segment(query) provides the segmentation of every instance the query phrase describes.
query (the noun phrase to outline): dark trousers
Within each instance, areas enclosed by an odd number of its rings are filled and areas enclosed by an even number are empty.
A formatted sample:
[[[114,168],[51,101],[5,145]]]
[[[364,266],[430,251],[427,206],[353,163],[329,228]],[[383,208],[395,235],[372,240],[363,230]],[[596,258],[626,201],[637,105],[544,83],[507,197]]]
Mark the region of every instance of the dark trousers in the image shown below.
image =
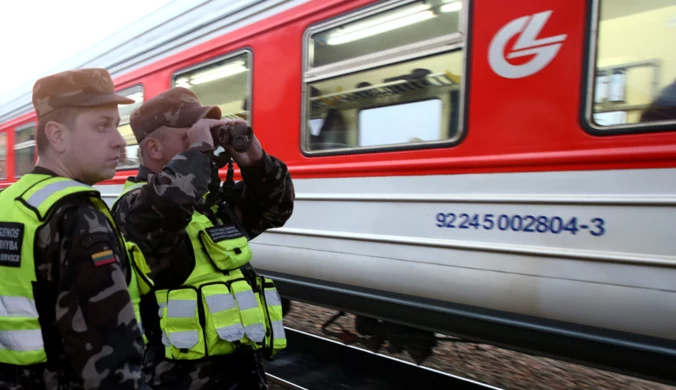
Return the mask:
[[[22,367],[0,363],[0,390],[82,390],[83,386],[82,382],[71,370],[49,368],[44,364],[26,367]]]
[[[144,359],[144,374],[148,383],[153,390],[268,390],[267,382],[260,354],[248,348],[240,348],[231,355],[224,356],[210,357],[197,361],[172,361],[164,358],[164,347],[147,347]]]

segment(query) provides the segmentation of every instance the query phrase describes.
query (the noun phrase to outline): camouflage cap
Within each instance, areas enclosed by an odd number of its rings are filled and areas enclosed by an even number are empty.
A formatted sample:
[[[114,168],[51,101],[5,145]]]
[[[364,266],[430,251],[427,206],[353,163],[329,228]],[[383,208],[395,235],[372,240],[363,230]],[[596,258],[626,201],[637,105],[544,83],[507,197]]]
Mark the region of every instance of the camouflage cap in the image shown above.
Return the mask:
[[[66,106],[77,107],[91,107],[109,104],[132,104],[134,100],[116,94],[111,76],[106,69],[95,68],[64,71],[44,77],[36,81],[33,88],[32,100],[38,119],[53,111]]]
[[[174,87],[146,101],[138,108],[132,112],[130,119],[130,125],[138,143],[149,134],[161,126],[177,128],[183,128],[190,127],[202,118],[221,119],[221,109],[217,106],[202,106],[194,92],[182,87]]]

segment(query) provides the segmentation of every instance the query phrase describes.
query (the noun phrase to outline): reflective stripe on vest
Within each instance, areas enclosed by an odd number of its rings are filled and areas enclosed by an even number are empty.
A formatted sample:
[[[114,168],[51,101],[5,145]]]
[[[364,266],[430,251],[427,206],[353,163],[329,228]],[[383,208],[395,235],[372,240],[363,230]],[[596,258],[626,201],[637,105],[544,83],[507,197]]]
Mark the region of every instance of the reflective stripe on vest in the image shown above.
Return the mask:
[[[200,235],[206,236],[205,229],[213,226],[210,220],[202,214],[195,212],[186,230],[194,248],[205,248],[194,252],[195,266],[185,282],[180,287],[155,291],[160,326],[166,358],[174,360],[197,360],[208,356],[225,355],[232,353],[238,343],[251,346],[256,349],[266,347],[268,334],[278,336],[276,345],[280,350],[286,346],[281,319],[281,301],[274,291],[267,293],[274,310],[278,302],[280,316],[271,321],[267,314],[268,310],[263,302],[269,300],[264,295],[262,288],[257,288],[255,292],[238,267],[250,260],[251,252],[245,236],[234,239],[220,238],[205,245],[200,239]],[[113,210],[122,197],[146,184],[127,181],[123,193],[114,203]],[[226,273],[219,271],[218,267],[227,267],[229,263],[236,265]]]
[[[245,330],[241,322],[236,320],[238,308],[234,298],[231,293],[217,293],[210,295],[205,292],[205,299],[214,323],[217,334],[221,339],[232,342],[240,340],[245,335]]]
[[[194,299],[188,299],[182,300],[170,298],[167,307],[167,318],[172,319],[172,324],[176,324],[176,329],[196,329],[194,330],[178,330],[174,332],[169,332],[168,336],[171,343],[178,348],[192,348],[198,343],[199,339],[197,317],[197,303],[195,295]],[[193,290],[186,290],[181,293],[192,295]]]
[[[38,314],[35,301],[26,297],[18,296],[0,296],[0,317],[13,317],[11,316],[34,318],[38,318]]]
[[[267,333],[265,342],[266,346],[266,353],[270,358],[286,347],[287,343],[283,321],[283,312],[281,299],[272,279],[262,276],[258,276],[258,282],[259,288],[263,290],[264,305],[269,323],[269,328]]]
[[[247,281],[240,280],[232,283],[232,288],[240,313],[246,336],[252,341],[256,343],[263,343],[265,336],[264,315],[252,290]]]
[[[26,199],[26,202],[33,207],[39,209],[42,204],[46,204],[46,207],[51,207],[51,204],[45,203],[48,198],[60,191],[72,189],[79,187],[89,192],[98,191],[94,188],[90,186],[70,179],[58,181],[49,184],[36,191]]]
[[[43,350],[44,344],[40,328],[35,330],[0,330],[0,350],[4,349],[8,350],[22,352]],[[34,320],[38,320],[38,314],[34,300],[21,296],[0,296],[0,317],[22,317]]]
[[[67,178],[30,173],[23,176],[15,183],[0,193],[0,207],[3,211],[0,226],[5,235],[4,240],[14,243],[17,247],[11,263],[2,258],[0,264],[0,363],[23,366],[44,363],[47,359],[33,291],[32,283],[36,280],[34,257],[35,234],[44,224],[43,220],[55,205],[66,196],[78,193],[85,193],[90,195],[95,206],[102,208],[106,205],[100,200],[98,191],[94,188]],[[9,235],[7,231],[17,231],[21,238]]]
[[[198,293],[196,289],[188,288],[175,289],[158,291],[158,294],[166,296],[166,301],[167,305],[163,308],[163,317],[161,321],[161,327],[166,333],[166,337],[170,346],[165,348],[165,352],[170,351],[180,355],[184,359],[189,360],[200,359],[206,355],[203,331],[200,321],[197,305]]]
[[[35,330],[24,330],[0,331],[0,350],[2,349],[19,352],[39,351],[43,350],[44,346],[41,329]]]
[[[95,188],[68,178],[29,173],[21,177],[17,182],[0,193],[0,206],[3,210],[1,223],[23,224],[23,238],[21,244],[21,254],[18,267],[0,264],[0,274],[2,278],[0,285],[0,363],[19,365],[28,365],[46,362],[47,358],[33,295],[32,282],[36,280],[34,258],[35,234],[44,224],[43,220],[57,203],[67,196],[75,194],[88,194],[93,206],[105,215],[115,230],[115,224],[105,203],[100,197],[100,193]],[[133,301],[135,295],[132,288],[130,292]]]
[[[269,311],[276,310],[274,314],[270,312],[272,330],[273,334],[273,339],[275,343],[282,343],[284,344],[279,346],[275,345],[275,348],[283,347],[286,346],[286,340],[284,327],[282,317],[282,304],[281,299],[276,289],[277,288],[265,288],[264,293],[267,307]]]

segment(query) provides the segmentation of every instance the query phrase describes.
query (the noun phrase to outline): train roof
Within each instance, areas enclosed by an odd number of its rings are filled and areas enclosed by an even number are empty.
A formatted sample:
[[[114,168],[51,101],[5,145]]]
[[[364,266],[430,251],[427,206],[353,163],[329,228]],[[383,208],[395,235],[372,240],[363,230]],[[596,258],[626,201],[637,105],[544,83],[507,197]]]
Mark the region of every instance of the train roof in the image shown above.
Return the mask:
[[[174,0],[150,14],[138,22],[124,28],[70,59],[61,63],[35,78],[70,69],[95,67],[106,68],[114,79],[120,76],[218,36],[256,22],[310,0]],[[33,111],[31,96],[34,79],[0,98],[0,124]]]

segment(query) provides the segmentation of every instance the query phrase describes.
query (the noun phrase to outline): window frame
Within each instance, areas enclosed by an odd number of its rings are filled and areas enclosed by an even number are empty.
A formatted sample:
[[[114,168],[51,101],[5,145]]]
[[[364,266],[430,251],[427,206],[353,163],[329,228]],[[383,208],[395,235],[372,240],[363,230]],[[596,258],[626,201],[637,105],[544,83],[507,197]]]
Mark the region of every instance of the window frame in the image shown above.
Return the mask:
[[[122,94],[122,92],[139,88],[143,94],[143,99],[141,105],[145,102],[147,97],[144,82],[139,82],[124,88],[118,90],[114,92],[117,94]],[[133,170],[138,170],[142,164],[139,163],[138,165],[134,166],[117,167],[115,172]],[[130,124],[130,114],[129,120],[125,121],[121,121],[117,127],[119,132],[119,127]],[[139,145],[137,143],[133,145],[127,145],[124,147],[130,146]],[[126,97],[128,95],[122,95]]]
[[[13,179],[19,179],[24,175],[30,172],[29,171],[19,176],[16,172],[18,166],[17,161],[17,150],[28,149],[26,148],[33,147],[34,149],[34,155],[35,157],[33,161],[34,165],[37,161],[38,154],[37,147],[37,136],[36,132],[38,123],[33,121],[24,124],[19,126],[14,127],[14,143],[12,147],[13,152],[14,166]],[[34,140],[25,141],[18,144],[16,143],[17,133],[28,128],[33,128],[34,136]]]
[[[584,44],[581,92],[579,120],[582,128],[589,134],[602,137],[606,136],[629,135],[657,133],[676,131],[676,119],[662,122],[634,123],[620,125],[600,126],[594,122],[595,89],[597,73],[598,53],[598,44],[600,25],[600,14],[601,0],[587,0],[585,19],[585,40]],[[654,62],[658,59],[649,59],[624,64],[629,65],[653,64],[660,68],[661,64]],[[633,105],[624,105],[629,109]],[[661,89],[657,88],[658,94]]]
[[[249,115],[246,122],[253,128],[253,98],[254,88],[253,84],[254,80],[253,74],[254,56],[253,49],[249,46],[245,46],[241,48],[229,51],[225,54],[219,55],[193,65],[188,66],[174,71],[170,79],[170,88],[176,87],[176,80],[181,76],[187,73],[206,67],[215,63],[237,57],[243,54],[247,54],[248,70],[247,81],[249,93],[248,96],[248,103],[249,107],[248,111]]]
[[[10,155],[10,151],[9,147],[10,143],[10,136],[9,131],[11,129],[7,128],[0,131],[0,139],[3,135],[5,138],[5,163],[4,170],[5,174],[4,177],[0,175],[0,182],[9,180],[10,175],[8,171]]]
[[[469,85],[471,50],[471,30],[469,26],[472,14],[473,0],[462,0],[462,10],[460,11],[458,31],[445,35],[372,53],[314,68],[310,67],[313,47],[310,42],[313,35],[350,22],[408,4],[417,2],[417,0],[389,0],[367,5],[314,23],[305,29],[302,39],[302,48],[300,130],[300,150],[304,157],[340,156],[347,155],[430,149],[450,148],[457,145],[463,141],[467,132],[467,115],[469,95]],[[459,84],[458,121],[458,130],[451,138],[435,141],[426,141],[421,143],[362,147],[337,148],[326,150],[309,150],[307,146],[310,130],[308,124],[308,108],[309,84],[315,82],[398,64],[403,62],[422,59],[437,55],[448,54],[460,50],[462,54],[462,79]],[[453,122],[449,120],[449,128]]]

